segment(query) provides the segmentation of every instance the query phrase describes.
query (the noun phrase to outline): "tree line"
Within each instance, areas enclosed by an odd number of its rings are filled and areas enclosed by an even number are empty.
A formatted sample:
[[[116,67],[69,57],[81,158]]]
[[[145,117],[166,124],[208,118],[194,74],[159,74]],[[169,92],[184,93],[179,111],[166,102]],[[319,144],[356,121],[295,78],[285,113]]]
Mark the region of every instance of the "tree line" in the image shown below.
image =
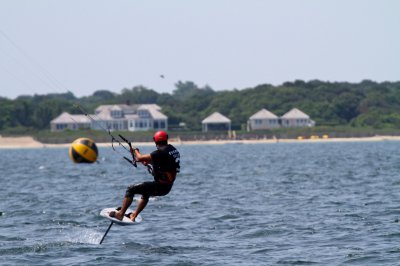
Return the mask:
[[[15,129],[27,130],[48,129],[50,121],[65,111],[76,114],[81,112],[73,105],[77,103],[92,113],[97,106],[105,104],[137,104],[154,103],[162,106],[162,112],[168,116],[170,128],[179,128],[180,123],[185,123],[187,128],[191,130],[200,130],[202,120],[213,112],[217,111],[230,118],[232,122],[232,128],[237,130],[244,129],[249,117],[264,107],[279,116],[296,107],[306,113],[316,122],[317,126],[348,126],[357,128],[368,127],[379,129],[389,128],[394,129],[400,129],[400,82],[377,82],[366,80],[358,83],[338,82],[326,82],[317,80],[307,81],[297,80],[293,82],[286,82],[277,86],[265,84],[239,90],[217,91],[208,86],[200,87],[191,81],[177,82],[173,93],[159,93],[152,89],[141,86],[136,86],[130,89],[124,89],[119,93],[103,90],[96,91],[92,95],[79,98],[70,92],[58,94],[20,96],[15,99],[0,97],[0,130]]]

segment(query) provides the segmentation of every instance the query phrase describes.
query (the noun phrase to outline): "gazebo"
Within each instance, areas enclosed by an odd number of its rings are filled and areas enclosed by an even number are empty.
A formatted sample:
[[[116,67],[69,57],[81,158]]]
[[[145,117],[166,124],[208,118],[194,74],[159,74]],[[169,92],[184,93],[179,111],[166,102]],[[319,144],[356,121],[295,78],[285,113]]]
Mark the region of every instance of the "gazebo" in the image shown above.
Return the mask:
[[[215,112],[209,116],[202,121],[202,126],[203,132],[205,132],[217,130],[231,130],[231,120],[218,112]]]

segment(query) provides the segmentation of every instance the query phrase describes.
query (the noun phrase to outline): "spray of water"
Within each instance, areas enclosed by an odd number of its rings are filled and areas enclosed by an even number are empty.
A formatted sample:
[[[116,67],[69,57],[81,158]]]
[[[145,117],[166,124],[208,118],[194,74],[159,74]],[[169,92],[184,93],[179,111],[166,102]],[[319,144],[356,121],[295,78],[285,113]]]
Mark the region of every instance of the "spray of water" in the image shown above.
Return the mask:
[[[87,244],[91,244],[98,245],[103,235],[103,233],[92,229],[84,228],[74,228],[72,232],[69,232],[66,236],[66,241],[72,243]]]

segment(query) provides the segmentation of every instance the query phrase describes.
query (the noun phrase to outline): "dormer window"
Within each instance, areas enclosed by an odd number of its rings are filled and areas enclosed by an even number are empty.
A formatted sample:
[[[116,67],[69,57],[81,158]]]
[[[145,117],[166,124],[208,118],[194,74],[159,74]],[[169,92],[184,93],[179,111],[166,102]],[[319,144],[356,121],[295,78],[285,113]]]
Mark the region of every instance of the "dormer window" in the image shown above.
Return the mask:
[[[122,116],[122,112],[118,110],[112,110],[111,112],[111,116],[114,118],[121,118]]]
[[[138,110],[138,113],[139,117],[146,118],[144,117],[149,117],[149,114],[147,110]]]

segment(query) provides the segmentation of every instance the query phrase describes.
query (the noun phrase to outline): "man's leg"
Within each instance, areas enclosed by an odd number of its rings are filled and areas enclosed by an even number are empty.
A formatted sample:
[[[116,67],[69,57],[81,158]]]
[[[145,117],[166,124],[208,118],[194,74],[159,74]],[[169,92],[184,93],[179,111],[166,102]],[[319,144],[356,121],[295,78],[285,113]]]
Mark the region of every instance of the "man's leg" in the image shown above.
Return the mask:
[[[135,221],[135,219],[139,214],[146,206],[149,200],[149,197],[142,196],[141,199],[140,199],[136,209],[130,216],[130,219],[133,221]]]
[[[114,217],[120,220],[122,220],[125,213],[127,209],[128,209],[132,202],[133,201],[133,197],[129,197],[125,196],[123,200],[122,205],[120,210],[114,214]]]
[[[142,196],[138,203],[136,210],[130,215],[130,219],[135,222],[135,219],[139,214],[146,206],[149,200],[150,195],[151,196],[163,196],[167,194],[168,194],[172,187],[172,185],[164,185],[154,182],[147,182],[145,183],[146,187],[146,190],[143,190]]]
[[[131,204],[133,200],[133,198],[136,192],[138,192],[138,188],[142,187],[144,185],[140,184],[135,184],[137,185],[132,185],[127,188],[124,199],[123,200],[121,208],[118,212],[110,212],[109,216],[117,218],[118,220],[122,220],[124,216],[126,211],[129,207]]]
[[[132,185],[127,188],[125,196],[123,200],[121,209],[117,212],[113,213],[109,213],[111,217],[115,217],[120,220],[122,220],[125,213],[128,208],[131,204],[133,200],[134,194],[141,194],[142,196],[135,211],[130,215],[130,218],[133,222],[138,215],[146,206],[149,200],[149,196],[155,194],[156,190],[156,182],[143,182],[143,183]]]

